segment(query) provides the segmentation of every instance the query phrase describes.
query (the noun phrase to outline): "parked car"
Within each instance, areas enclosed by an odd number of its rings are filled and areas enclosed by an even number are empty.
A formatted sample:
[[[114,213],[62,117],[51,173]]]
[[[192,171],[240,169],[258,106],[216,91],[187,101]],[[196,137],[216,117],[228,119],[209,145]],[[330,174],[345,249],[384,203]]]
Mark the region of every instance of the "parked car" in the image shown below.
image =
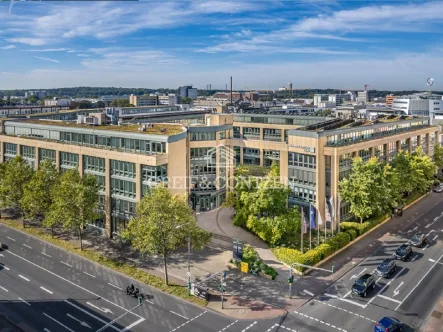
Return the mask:
[[[408,258],[412,253],[412,249],[410,245],[408,244],[402,244],[395,252],[394,254],[393,254],[395,258],[401,260],[406,261]]]
[[[376,324],[374,328],[374,332],[398,332],[402,331],[403,327],[403,326],[402,322],[395,318],[391,317],[384,317],[377,323]]]
[[[384,259],[378,266],[376,270],[376,272],[378,276],[387,278],[391,276],[397,270],[397,266],[394,260],[392,259]]]
[[[433,191],[437,193],[439,193],[443,192],[443,186],[441,185],[434,187],[434,190]]]
[[[365,274],[355,281],[353,286],[352,287],[352,293],[356,294],[363,297],[366,297],[369,291],[374,289],[375,287],[375,278],[370,274]]]
[[[419,247],[423,247],[426,242],[426,235],[421,233],[416,233],[409,239],[408,244],[412,246]]]

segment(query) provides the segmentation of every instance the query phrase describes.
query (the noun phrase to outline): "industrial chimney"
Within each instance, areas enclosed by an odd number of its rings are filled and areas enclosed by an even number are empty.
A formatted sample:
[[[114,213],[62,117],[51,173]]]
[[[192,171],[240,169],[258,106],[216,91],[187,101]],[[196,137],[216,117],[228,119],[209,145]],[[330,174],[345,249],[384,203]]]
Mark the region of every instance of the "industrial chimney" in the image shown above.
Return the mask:
[[[232,88],[232,75],[230,78],[230,102],[232,105],[233,101]]]

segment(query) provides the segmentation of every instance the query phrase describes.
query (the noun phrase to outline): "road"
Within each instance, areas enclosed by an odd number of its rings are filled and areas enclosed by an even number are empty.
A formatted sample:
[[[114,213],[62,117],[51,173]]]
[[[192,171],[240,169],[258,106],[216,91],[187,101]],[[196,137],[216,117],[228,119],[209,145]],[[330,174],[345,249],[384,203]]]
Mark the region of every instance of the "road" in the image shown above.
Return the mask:
[[[371,255],[360,261],[351,269],[318,295],[313,297],[303,306],[281,317],[264,320],[236,320],[191,304],[152,288],[138,284],[130,278],[13,229],[0,224],[0,240],[9,247],[0,252],[0,313],[4,313],[25,331],[66,332],[96,331],[118,317],[117,322],[103,331],[202,332],[275,332],[285,331],[300,332],[373,331],[374,323],[381,317],[387,315],[396,317],[405,323],[410,331],[417,331],[441,292],[441,282],[443,275],[443,204],[435,204],[419,217],[404,223],[394,234],[387,234],[378,240]],[[361,274],[373,271],[381,260],[392,255],[393,251],[416,231],[422,231],[428,234],[429,246],[422,249],[415,249],[410,261],[398,263],[399,268],[391,279],[378,279],[376,289],[365,298],[356,297],[349,292],[353,281]],[[148,295],[142,306],[137,307],[137,300],[124,294],[124,288],[131,283],[140,288],[142,293]]]

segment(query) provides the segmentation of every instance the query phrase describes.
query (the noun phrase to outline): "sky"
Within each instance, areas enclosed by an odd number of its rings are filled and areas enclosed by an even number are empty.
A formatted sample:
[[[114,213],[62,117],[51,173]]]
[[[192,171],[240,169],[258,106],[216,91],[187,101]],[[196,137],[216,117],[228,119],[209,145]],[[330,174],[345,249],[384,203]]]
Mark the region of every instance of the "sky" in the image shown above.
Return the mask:
[[[426,78],[434,77],[434,90],[443,90],[443,1],[391,1],[283,0],[279,1],[265,0],[255,1],[235,0],[164,1],[17,2],[0,2],[0,89],[17,89],[85,86],[159,88],[176,88],[180,85],[191,85],[204,90],[209,83],[215,89],[223,89],[233,75],[233,89],[276,89],[292,82],[294,88],[314,88],[361,89],[366,84],[372,89],[392,91],[406,89],[427,90]]]

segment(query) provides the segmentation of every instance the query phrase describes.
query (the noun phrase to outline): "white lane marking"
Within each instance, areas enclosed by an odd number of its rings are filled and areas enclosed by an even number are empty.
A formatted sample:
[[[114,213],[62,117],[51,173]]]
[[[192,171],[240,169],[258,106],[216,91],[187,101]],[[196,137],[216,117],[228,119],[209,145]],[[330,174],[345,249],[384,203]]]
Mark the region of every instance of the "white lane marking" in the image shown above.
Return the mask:
[[[313,293],[306,290],[303,290],[304,293],[311,296],[315,296],[314,295]]]
[[[411,262],[415,261],[418,257],[418,254],[416,254],[411,260]]]
[[[426,225],[425,228],[428,228],[432,225],[430,223]]]
[[[63,327],[67,330],[71,332],[76,332],[72,330],[63,324],[52,317],[45,313],[42,314],[44,315],[50,319],[57,323],[61,326]]]
[[[404,284],[403,280],[394,291],[394,295],[393,295],[394,297],[398,295],[399,293],[399,288]]]
[[[18,299],[29,306],[31,306],[31,304],[19,297]]]
[[[371,319],[370,318],[359,315],[358,314],[348,310],[342,308],[328,303],[326,303],[322,301],[314,299],[315,302],[320,303],[327,306],[332,307],[339,310],[346,312],[350,314],[354,314],[355,315],[363,318],[369,321],[376,323],[376,321]]]
[[[88,315],[91,317],[95,318],[95,319],[104,324],[108,324],[108,322],[94,315],[88,311],[67,300],[64,300],[64,302],[65,302],[79,310]],[[121,330],[114,326],[115,325],[110,325],[109,327],[115,330],[120,332]]]
[[[222,332],[228,329],[233,325],[239,321],[237,320],[236,320],[230,324],[219,331],[220,332]],[[272,329],[274,326],[271,328]]]
[[[325,296],[338,299],[342,301],[356,305],[362,308],[366,308],[367,306],[351,300],[343,298],[340,297],[332,294],[324,293]]]
[[[15,242],[16,240],[8,236],[7,238],[10,240]]]
[[[26,244],[24,244],[22,245],[30,249],[34,249],[33,248]]]
[[[68,317],[76,321],[81,325],[85,327],[87,327],[91,329],[93,328],[90,326],[85,322],[80,320],[68,313],[69,314],[66,314]]]
[[[435,261],[435,262],[422,278],[420,280],[412,289],[401,302],[395,309],[396,312],[398,309],[404,302],[412,293],[419,285],[424,279],[431,271],[439,262],[442,257],[443,259],[443,255],[441,255],[438,260]]]
[[[109,313],[113,314],[111,310],[106,308],[101,308],[89,302],[87,302],[87,304],[105,313]]]
[[[1,286],[0,285],[0,289],[4,290],[4,291],[8,292],[9,291],[5,288]]]
[[[70,267],[71,267],[73,266],[63,261],[60,261],[61,263]]]
[[[349,291],[342,297],[345,298],[351,294],[351,291]]]
[[[84,271],[83,272],[83,273],[90,276],[94,278],[95,278],[97,277]]]
[[[188,320],[190,319],[186,317],[171,310],[169,311],[174,314],[187,320]]]
[[[400,301],[395,299],[393,299],[389,297],[383,295],[379,295],[377,296],[387,300],[397,303],[400,303]]]
[[[19,277],[29,282],[30,280],[27,278],[19,274]]]
[[[40,253],[48,257],[52,257],[51,256],[43,252]]]
[[[1,263],[0,264],[0,268],[2,268],[8,271],[11,269]]]
[[[171,330],[170,332],[173,332],[179,329],[189,323],[198,318],[207,312],[208,311],[205,311],[201,313],[193,318],[189,320],[177,327]],[[123,330],[122,331],[122,332],[124,331],[128,331],[125,329]]]
[[[45,328],[44,327],[44,331],[47,332],[51,332],[49,329]]]
[[[414,231],[418,229],[418,227],[417,227],[413,228],[413,229],[408,231],[407,233],[413,232]]]
[[[120,331],[123,332],[130,331],[132,328],[141,323],[145,320],[144,318],[140,318],[140,319],[131,324]]]
[[[364,268],[361,272],[356,275],[352,275],[350,278],[351,280],[357,278],[367,270],[367,268]]]
[[[8,250],[7,253],[8,253],[21,259],[34,266],[35,266],[48,273],[59,278],[60,279],[65,281],[72,285],[73,285],[96,297],[98,297],[107,302],[129,313],[130,312],[131,314],[140,318],[142,318],[142,317],[113,302],[89,290],[81,286],[76,284],[73,282],[58,275],[53,272],[42,267],[28,260],[23,257]],[[144,317],[143,320],[145,320]]]
[[[435,232],[435,230],[431,230],[430,232],[425,235],[425,237],[428,237],[431,233]]]
[[[117,286],[110,283],[107,284],[109,285],[120,290],[124,290],[123,289]]]
[[[429,246],[429,244],[426,244],[426,246],[422,248],[422,251],[426,250]]]
[[[246,332],[246,331],[254,326],[257,322],[258,321],[254,321],[253,323],[248,326],[244,329],[243,328],[242,332]]]
[[[438,237],[438,235],[437,235],[431,240],[435,241]]]
[[[45,291],[50,294],[53,294],[53,292],[41,286],[40,285],[40,289],[41,289]]]
[[[402,267],[396,275],[386,283],[384,287],[380,289],[378,293],[368,301],[367,305],[368,305],[379,295],[394,281],[396,280],[396,279],[401,273],[405,267]]]
[[[294,313],[298,314],[307,318],[312,319],[310,320],[314,320],[316,319],[312,317],[301,313],[297,311],[294,311]],[[335,326],[329,323],[318,320],[320,321],[317,321],[323,324],[334,328],[335,329],[339,329],[338,327]],[[342,328],[340,328],[340,332],[341,331],[346,332],[348,332]]]

